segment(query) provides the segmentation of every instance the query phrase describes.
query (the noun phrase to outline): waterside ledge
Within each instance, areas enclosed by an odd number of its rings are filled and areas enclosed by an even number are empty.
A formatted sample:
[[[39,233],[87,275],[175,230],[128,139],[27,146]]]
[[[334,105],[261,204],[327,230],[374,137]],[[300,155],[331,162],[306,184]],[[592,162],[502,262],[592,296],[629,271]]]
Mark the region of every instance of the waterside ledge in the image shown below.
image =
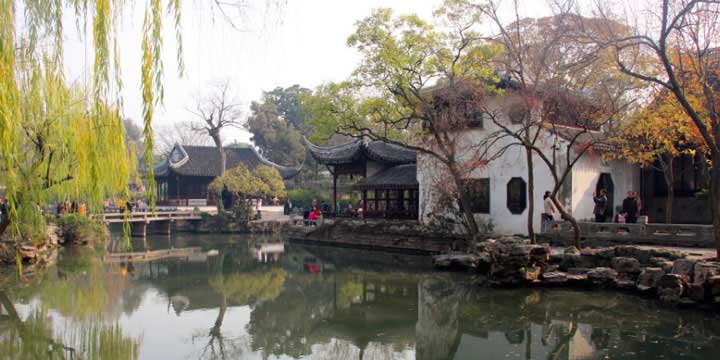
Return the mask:
[[[613,289],[657,299],[663,303],[674,306],[720,309],[720,263],[713,258],[692,258],[681,252],[667,249],[636,246],[618,246],[578,249],[572,246],[564,249],[551,249],[548,245],[532,244],[526,239],[514,237],[502,237],[477,243],[472,251],[439,255],[433,258],[433,263],[438,270],[462,270],[476,275],[476,283],[489,286],[503,287],[522,286],[561,287],[591,289]]]

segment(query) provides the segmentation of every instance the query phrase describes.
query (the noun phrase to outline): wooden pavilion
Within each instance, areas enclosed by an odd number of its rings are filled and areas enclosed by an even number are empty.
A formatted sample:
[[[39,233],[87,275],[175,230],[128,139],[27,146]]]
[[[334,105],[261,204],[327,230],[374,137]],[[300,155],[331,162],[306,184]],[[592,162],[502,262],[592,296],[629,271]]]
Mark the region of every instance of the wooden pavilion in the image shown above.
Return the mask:
[[[362,139],[356,139],[340,145],[326,147],[314,145],[308,142],[311,155],[319,163],[325,165],[333,176],[333,204],[337,204],[338,195],[337,190],[338,178],[343,175],[350,176],[358,176],[364,178],[353,185],[353,190],[361,192],[364,211],[364,216],[372,218],[410,219],[417,219],[419,203],[418,199],[419,187],[416,176],[416,151],[401,146],[380,141],[371,141],[367,142]],[[332,206],[332,214],[336,215],[336,206]]]

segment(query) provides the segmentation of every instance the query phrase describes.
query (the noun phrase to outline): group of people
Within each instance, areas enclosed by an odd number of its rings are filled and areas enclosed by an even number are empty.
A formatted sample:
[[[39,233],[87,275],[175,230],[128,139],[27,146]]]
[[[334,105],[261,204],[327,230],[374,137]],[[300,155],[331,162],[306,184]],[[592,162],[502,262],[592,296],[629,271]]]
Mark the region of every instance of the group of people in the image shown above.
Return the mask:
[[[614,221],[618,223],[637,223],[639,215],[643,208],[642,206],[642,202],[637,191],[628,191],[627,197],[623,200],[622,205],[616,208],[616,215]],[[593,212],[595,216],[595,222],[603,223],[607,221],[608,206],[610,206],[607,195],[607,191],[603,189],[599,194],[593,192],[593,198],[595,205]]]
[[[56,212],[58,216],[63,216],[67,214],[78,214],[83,216],[87,216],[87,207],[85,203],[79,203],[78,201],[74,201],[71,203],[67,201],[57,203]]]
[[[639,215],[643,208],[641,200],[637,191],[628,191],[628,196],[623,200],[622,205],[616,208],[616,214],[614,222],[621,223],[637,223]],[[603,223],[607,222],[608,208],[611,205],[608,196],[607,190],[603,189],[598,192],[593,193],[594,208],[593,213],[595,217],[595,222]],[[547,231],[550,223],[555,220],[556,208],[551,198],[551,192],[546,191],[543,197],[544,211],[542,215],[541,224],[542,232]]]

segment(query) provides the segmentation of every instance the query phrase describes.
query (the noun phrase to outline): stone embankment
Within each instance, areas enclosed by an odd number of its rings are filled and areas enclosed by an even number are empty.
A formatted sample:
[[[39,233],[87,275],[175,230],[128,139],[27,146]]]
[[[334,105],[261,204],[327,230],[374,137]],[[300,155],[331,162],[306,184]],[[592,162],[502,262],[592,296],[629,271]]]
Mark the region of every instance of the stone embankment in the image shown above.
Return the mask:
[[[16,265],[18,258],[23,263],[25,272],[32,272],[36,266],[45,266],[54,262],[57,254],[58,243],[57,228],[53,225],[48,225],[47,228],[48,241],[39,244],[35,244],[29,241],[23,241],[19,243],[15,243],[12,239],[0,239],[0,265]]]
[[[513,237],[506,237],[478,243],[472,253],[439,255],[432,258],[435,266],[442,269],[465,269],[478,274],[489,284],[495,286],[529,285],[592,288],[611,288],[638,293],[656,298],[668,304],[681,305],[720,304],[720,263],[708,260],[691,259],[678,252],[663,249],[632,246],[621,246],[578,249],[572,246],[554,253],[548,245],[531,244],[526,240]]]

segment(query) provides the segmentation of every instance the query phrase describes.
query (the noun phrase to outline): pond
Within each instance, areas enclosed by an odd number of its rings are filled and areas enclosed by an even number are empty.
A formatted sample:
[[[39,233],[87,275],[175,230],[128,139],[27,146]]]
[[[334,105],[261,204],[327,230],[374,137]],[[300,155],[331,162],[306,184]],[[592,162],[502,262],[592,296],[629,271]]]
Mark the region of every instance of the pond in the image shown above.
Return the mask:
[[[117,238],[102,250],[79,249],[62,251],[57,264],[46,273],[0,290],[0,359],[194,359],[201,358],[230,359],[494,359],[505,358],[536,359],[643,359],[676,358],[699,359],[714,358],[720,345],[720,319],[714,314],[695,311],[668,310],[641,298],[614,293],[527,289],[498,290],[468,286],[469,275],[433,272],[426,257],[290,244],[279,238],[239,236],[182,234],[174,236],[134,240],[134,252],[139,253],[130,261],[118,255],[122,243]]]

